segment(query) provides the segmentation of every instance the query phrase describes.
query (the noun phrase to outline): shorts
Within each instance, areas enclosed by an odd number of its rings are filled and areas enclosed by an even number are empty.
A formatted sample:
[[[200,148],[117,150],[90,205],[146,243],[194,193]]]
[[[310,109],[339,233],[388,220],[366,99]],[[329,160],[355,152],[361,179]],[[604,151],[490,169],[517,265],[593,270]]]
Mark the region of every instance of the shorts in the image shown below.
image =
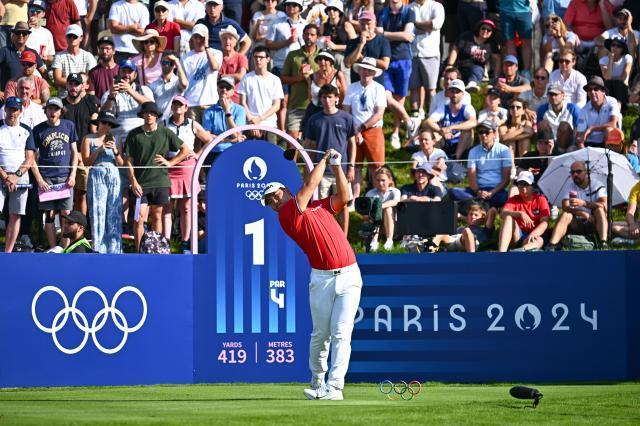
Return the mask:
[[[440,64],[440,57],[420,58],[417,57],[412,60],[413,61],[409,84],[409,89],[414,90],[424,87],[434,91],[437,87]]]
[[[71,190],[71,196],[63,199],[54,200],[43,202],[39,202],[39,210],[44,211],[61,211],[65,210],[69,211],[73,209],[73,189]],[[67,181],[67,177],[44,177],[45,182],[50,185],[53,185],[63,183]]]
[[[143,194],[141,198],[141,204],[146,204],[150,205],[163,206],[169,204],[170,200],[169,191],[170,193],[170,188],[162,187],[164,188],[143,188]],[[131,198],[136,198],[134,193]]]
[[[408,94],[409,82],[412,70],[412,59],[404,59],[402,60],[397,60],[390,62],[388,69],[383,73],[384,81],[384,88],[397,96],[404,97]]]
[[[274,66],[270,72],[279,78],[280,78],[282,72],[282,68]],[[282,84],[283,94],[286,95],[289,93],[289,85],[285,84]]]
[[[77,168],[75,184],[74,189],[85,192],[87,191],[88,171],[86,167],[82,166],[78,166]]]
[[[572,234],[585,235],[596,234],[597,232],[595,221],[591,220],[579,220],[574,217],[570,223],[568,227],[567,234]]]
[[[287,109],[286,120],[286,131],[299,131],[303,129],[301,125],[303,120],[305,116],[306,110],[304,109]]]
[[[337,193],[336,181],[336,177],[333,175],[324,175],[318,187],[319,195],[319,199],[325,198]],[[353,194],[351,186],[352,185],[348,185],[349,193],[349,199],[352,200],[353,198]]]
[[[532,32],[533,28],[531,12],[527,12],[523,13],[501,13],[500,22],[503,39],[507,41],[515,39],[515,34],[517,31],[521,39],[532,39]]]
[[[173,167],[169,168],[168,173],[171,185],[169,192],[170,198],[174,199],[178,198],[190,198],[192,194],[191,187],[191,181],[196,161],[195,159],[191,159],[180,162],[177,166],[180,167]],[[196,188],[196,193],[199,192],[199,184]]]
[[[382,166],[385,162],[385,143],[383,131],[381,127],[376,127],[363,130],[362,135],[364,140],[363,143],[356,147],[356,163],[362,163],[365,158],[372,165]]]
[[[28,196],[28,188],[20,188],[13,192],[8,192],[7,188],[2,184],[0,191],[0,212],[2,212],[4,207],[5,201],[8,197],[9,210],[9,214],[24,215],[26,211],[26,207]]]

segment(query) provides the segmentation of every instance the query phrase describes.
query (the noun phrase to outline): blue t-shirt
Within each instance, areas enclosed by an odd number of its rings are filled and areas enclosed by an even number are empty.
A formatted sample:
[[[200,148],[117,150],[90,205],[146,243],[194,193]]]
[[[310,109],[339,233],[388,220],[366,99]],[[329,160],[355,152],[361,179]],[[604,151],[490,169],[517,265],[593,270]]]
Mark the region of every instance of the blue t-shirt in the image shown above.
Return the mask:
[[[220,105],[217,103],[205,110],[203,114],[202,125],[204,129],[209,131],[213,134],[217,136],[228,130],[227,120],[224,111]],[[235,103],[231,102],[231,112],[234,123],[238,126],[246,125],[246,112],[244,108]],[[220,142],[213,148],[212,152],[221,152],[230,147],[233,144],[230,142]]]
[[[383,27],[384,31],[395,32],[402,32],[408,23],[415,23],[416,18],[414,10],[405,5],[398,13],[394,14],[391,11],[389,7],[384,7],[378,17],[378,25]],[[391,60],[399,60],[412,59],[411,43],[403,41],[390,41],[391,55]]]
[[[363,50],[363,56],[377,59],[381,59],[385,57],[391,58],[391,50],[389,41],[381,35],[376,35],[375,37],[367,42]],[[360,37],[349,40],[345,51],[345,57],[349,55],[356,50],[360,42]],[[351,84],[360,80],[359,74],[351,67]],[[384,86],[384,73],[377,77],[373,80]]]
[[[205,17],[198,20],[195,24],[204,24],[207,28],[209,32],[209,47],[222,51],[222,48],[220,35],[220,31],[230,25],[235,28],[239,36],[238,40],[242,40],[245,37],[246,33],[240,25],[235,20],[225,17],[223,13],[217,23],[212,23],[207,15]]]
[[[499,185],[502,180],[502,172],[504,168],[511,168],[512,164],[511,152],[509,147],[496,141],[490,150],[486,150],[481,144],[477,145],[470,150],[468,158],[468,169],[476,169],[477,184],[480,189],[494,188]]]
[[[57,126],[52,126],[46,121],[36,126],[33,130],[33,135],[35,146],[38,150],[38,166],[63,166],[61,167],[44,167],[40,168],[40,172],[43,177],[58,177],[65,178],[69,176],[71,169],[71,144],[76,144],[78,139],[74,123],[71,120],[61,119]]]
[[[342,163],[343,170],[347,171],[348,149],[348,140],[355,135],[355,129],[352,115],[339,109],[335,114],[326,114],[323,110],[312,115],[307,122],[304,131],[305,138],[316,142],[316,149],[324,152],[328,149],[332,148],[338,151],[342,156]],[[325,174],[333,174],[331,168],[325,168]]]
[[[517,13],[531,13],[531,8],[529,0],[500,0],[499,5],[499,9],[501,13],[506,13],[510,14]]]
[[[447,194],[440,187],[430,184],[432,183],[427,184],[425,188],[421,192],[415,183],[411,184],[407,184],[401,187],[401,191],[402,195],[411,196],[424,196],[432,198],[437,197],[443,198]]]

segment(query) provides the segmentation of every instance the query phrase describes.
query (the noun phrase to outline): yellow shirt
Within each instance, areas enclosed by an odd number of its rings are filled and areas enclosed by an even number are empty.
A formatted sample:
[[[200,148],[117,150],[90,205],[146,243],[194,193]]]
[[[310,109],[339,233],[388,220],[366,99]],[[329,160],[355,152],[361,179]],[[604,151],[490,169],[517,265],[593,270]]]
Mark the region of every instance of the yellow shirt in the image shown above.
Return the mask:
[[[629,198],[628,202],[631,206],[631,204],[636,204],[636,205],[640,204],[640,181],[639,181],[632,187]]]
[[[13,27],[19,21],[28,22],[28,3],[16,2],[9,2],[5,4],[5,13],[1,21],[0,20],[0,25],[9,26]]]

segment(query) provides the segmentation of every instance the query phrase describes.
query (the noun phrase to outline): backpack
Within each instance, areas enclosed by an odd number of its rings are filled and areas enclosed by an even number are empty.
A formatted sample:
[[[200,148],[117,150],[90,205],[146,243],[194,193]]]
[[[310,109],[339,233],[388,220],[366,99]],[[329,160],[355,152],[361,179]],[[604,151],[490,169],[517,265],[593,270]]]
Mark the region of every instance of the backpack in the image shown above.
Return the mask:
[[[571,234],[567,234],[563,239],[563,247],[570,250],[592,250],[595,248],[595,244],[591,241],[584,235]]]
[[[146,231],[143,235],[141,239],[140,248],[140,253],[147,254],[170,254],[170,245],[168,240],[160,233],[156,231]]]

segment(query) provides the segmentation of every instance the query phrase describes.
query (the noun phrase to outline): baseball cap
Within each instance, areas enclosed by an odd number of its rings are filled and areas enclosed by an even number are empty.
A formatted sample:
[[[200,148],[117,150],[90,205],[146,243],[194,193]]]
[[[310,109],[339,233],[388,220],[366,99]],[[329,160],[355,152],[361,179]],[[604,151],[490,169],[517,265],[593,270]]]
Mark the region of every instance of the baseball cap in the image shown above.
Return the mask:
[[[455,79],[450,82],[447,90],[452,89],[456,89],[462,91],[460,92],[465,92],[465,85],[463,81],[458,79]]]
[[[78,73],[71,73],[73,74],[69,74],[67,78],[67,82],[73,82],[80,83],[80,84],[84,82],[82,76]]]
[[[86,216],[82,213],[80,211],[74,210],[69,213],[70,214],[65,215],[65,214],[61,215],[61,217],[73,223],[76,223],[86,228],[87,227],[87,223]]]
[[[63,109],[64,106],[62,100],[58,97],[51,97],[47,100],[46,104],[46,107],[51,106],[56,106],[61,109]]]
[[[35,53],[31,51],[27,50],[24,50],[26,51],[23,51],[20,57],[20,62],[25,62],[33,64],[37,63],[37,61]]]
[[[435,176],[435,173],[434,173],[432,164],[428,162],[423,162],[417,166],[415,170],[422,170],[431,176]]]
[[[226,76],[222,77],[218,80],[217,85],[219,85],[222,83],[226,84],[229,88],[234,88],[235,86],[235,80],[233,79],[234,78],[229,76]]]
[[[76,24],[72,24],[68,26],[66,31],[66,35],[72,34],[77,36],[78,37],[82,37],[83,35],[83,31],[81,27]]]
[[[219,5],[223,4],[223,0],[207,0],[205,3],[205,5],[209,3],[214,3],[218,5]]]
[[[374,12],[370,10],[364,10],[359,14],[358,19],[359,20],[365,20],[376,21],[376,18]]]
[[[158,7],[162,7],[168,10],[170,9],[169,5],[166,1],[162,0],[158,1],[154,4],[154,12]]]
[[[481,127],[494,131],[498,128],[497,127],[494,121],[490,120],[484,120],[476,126],[476,128],[480,128]]]
[[[519,62],[518,61],[517,57],[513,55],[507,55],[503,57],[503,62],[509,62],[518,65]]]
[[[627,17],[631,17],[632,15],[632,14],[628,9],[624,8],[622,8],[614,15],[617,16],[623,14],[621,15],[626,15]]]
[[[192,29],[192,36],[195,35],[199,35],[203,37],[207,37],[209,34],[209,32],[207,28],[204,24],[196,24]]]
[[[547,94],[557,94],[564,93],[564,88],[563,84],[559,82],[554,82],[556,83],[551,84],[547,90]]]
[[[46,5],[44,0],[31,0],[29,3],[29,8],[38,8],[45,12],[46,9]]]
[[[607,139],[606,137],[605,145],[613,145],[615,146],[624,144],[625,136],[623,131],[617,128],[615,128],[610,130],[607,134]]]
[[[499,97],[501,96],[501,95],[500,91],[493,87],[489,88],[491,89],[488,89],[486,94],[487,96],[492,95]]]
[[[286,188],[287,187],[283,184],[279,182],[271,182],[267,184],[263,190],[260,201],[263,206],[266,206],[265,201],[265,197],[270,194],[275,193],[278,189],[282,188]]]
[[[534,178],[533,173],[527,170],[523,170],[517,175],[516,182],[525,182],[530,185],[532,185],[534,181]]]
[[[177,95],[173,97],[171,102],[178,102],[186,106],[190,105],[189,104],[188,100],[184,97],[180,95]]]
[[[113,45],[111,46],[115,46],[115,44],[112,37],[108,35],[103,35],[105,36],[100,37],[97,42],[97,46],[99,46],[102,44],[107,43]]]
[[[126,60],[121,61],[119,65],[120,69],[127,68],[131,70],[136,71],[137,69],[135,64],[129,59],[124,59]]]
[[[10,108],[20,110],[22,110],[22,107],[23,103],[21,98],[14,96],[10,96],[12,97],[8,97],[5,103],[5,108]]]

